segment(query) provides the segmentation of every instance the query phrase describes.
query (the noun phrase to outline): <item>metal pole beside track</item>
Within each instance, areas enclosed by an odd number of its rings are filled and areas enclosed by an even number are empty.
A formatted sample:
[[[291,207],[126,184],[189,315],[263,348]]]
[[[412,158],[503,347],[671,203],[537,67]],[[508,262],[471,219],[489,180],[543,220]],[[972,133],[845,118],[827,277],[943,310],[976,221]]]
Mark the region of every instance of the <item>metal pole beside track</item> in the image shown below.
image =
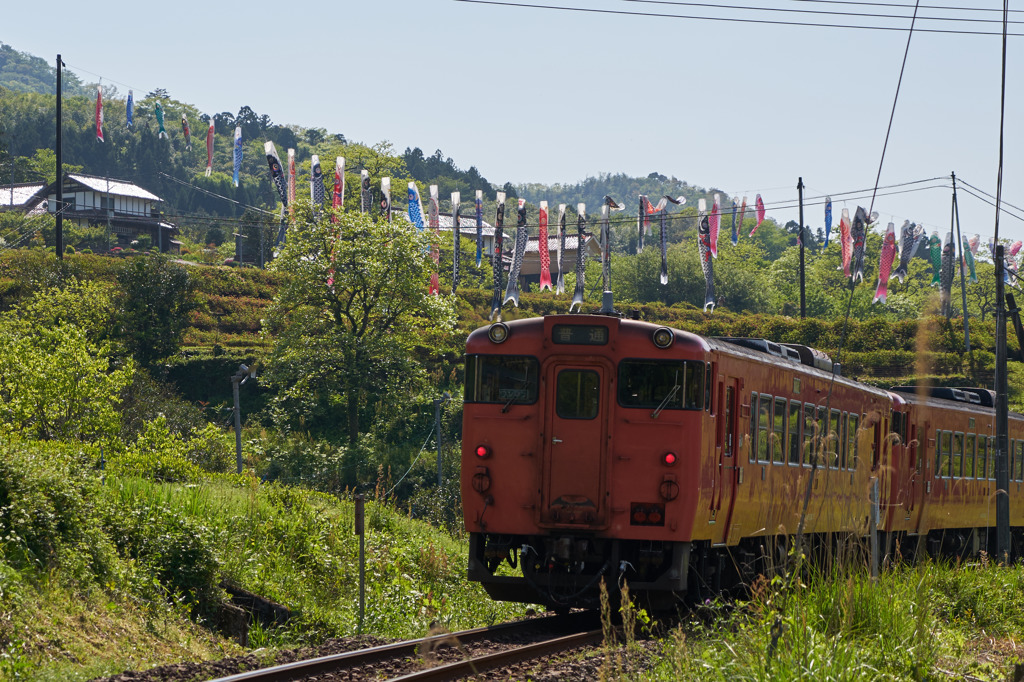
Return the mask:
[[[359,608],[358,633],[362,634],[363,629],[365,606],[365,528],[364,520],[365,512],[365,499],[363,494],[356,494],[354,498],[355,507],[354,511],[355,519],[355,532],[359,537]]]

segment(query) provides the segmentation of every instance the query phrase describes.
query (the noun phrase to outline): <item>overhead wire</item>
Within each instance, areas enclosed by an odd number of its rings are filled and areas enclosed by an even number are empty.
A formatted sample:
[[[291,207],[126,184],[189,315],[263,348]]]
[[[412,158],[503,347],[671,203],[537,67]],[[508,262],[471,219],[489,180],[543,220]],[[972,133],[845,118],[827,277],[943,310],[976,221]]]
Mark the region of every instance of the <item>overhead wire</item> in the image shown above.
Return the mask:
[[[759,12],[789,13],[819,15],[869,18],[886,19],[909,19],[909,15],[891,14],[882,14],[866,12],[845,12],[830,10],[820,10],[768,7],[748,5],[732,5],[702,2],[692,2],[680,0],[618,0],[622,2],[645,4],[710,8],[728,10],[741,10]],[[1001,20],[965,17],[917,17],[917,21],[969,22],[1001,25]],[[1024,21],[1011,21],[1010,24],[1022,24]]]
[[[815,22],[804,22],[736,17],[680,14],[619,10],[591,7],[579,7],[521,2],[510,0],[453,0],[461,3],[510,7],[528,9],[539,9],[585,13],[708,21],[726,22],[757,25],[774,25],[804,27],[870,30],[906,32],[906,28],[895,26],[885,26]],[[917,28],[917,32],[941,34],[966,35],[1001,36],[1002,32],[960,30],[936,28]],[[1022,37],[1024,33],[1008,33],[1009,36]]]

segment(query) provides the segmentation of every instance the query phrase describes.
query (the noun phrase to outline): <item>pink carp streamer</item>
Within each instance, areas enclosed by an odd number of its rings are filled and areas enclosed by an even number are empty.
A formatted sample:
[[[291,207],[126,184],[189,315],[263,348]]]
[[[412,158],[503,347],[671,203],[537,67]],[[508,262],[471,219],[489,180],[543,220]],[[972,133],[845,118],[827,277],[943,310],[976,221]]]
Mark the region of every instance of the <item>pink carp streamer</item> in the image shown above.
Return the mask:
[[[102,99],[102,88],[99,84],[97,87],[97,92],[95,112],[95,121],[97,141],[100,142],[104,142],[103,125],[104,119]]]
[[[879,268],[879,279],[874,298],[873,303],[880,302],[884,304],[887,299],[887,289],[892,267],[896,252],[896,238],[894,225],[891,221],[888,225],[880,255]]]
[[[850,268],[853,250],[853,243],[851,231],[851,222],[848,209],[844,208],[841,215],[839,227],[842,259],[842,269],[846,277],[851,277],[851,272]]]
[[[714,194],[714,200],[711,214],[709,217],[710,239],[710,247],[712,256],[717,259],[717,245],[720,228],[721,219],[720,206],[720,198],[719,194]]]
[[[541,269],[539,287],[539,291],[549,290],[553,290],[550,272],[550,252],[548,246],[548,201],[541,201],[539,205],[539,226],[538,245]]]
[[[345,157],[338,156],[336,159],[336,166],[334,176],[334,183],[332,201],[332,208],[336,211],[343,209],[345,185]],[[337,216],[332,214],[331,219],[332,224],[338,222]]]
[[[754,227],[751,231],[748,236],[753,237],[753,236],[760,225],[764,220],[766,215],[764,203],[760,194],[757,194],[755,201],[755,211],[756,223]]]

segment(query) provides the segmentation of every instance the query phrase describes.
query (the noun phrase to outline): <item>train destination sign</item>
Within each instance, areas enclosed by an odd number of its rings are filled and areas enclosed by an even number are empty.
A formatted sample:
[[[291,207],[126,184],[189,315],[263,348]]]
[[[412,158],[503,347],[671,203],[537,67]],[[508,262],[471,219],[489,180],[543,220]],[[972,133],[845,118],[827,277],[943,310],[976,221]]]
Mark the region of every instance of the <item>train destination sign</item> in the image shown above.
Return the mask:
[[[553,326],[552,335],[553,342],[557,344],[592,345],[606,345],[608,341],[608,328],[600,325],[577,325],[557,324]]]

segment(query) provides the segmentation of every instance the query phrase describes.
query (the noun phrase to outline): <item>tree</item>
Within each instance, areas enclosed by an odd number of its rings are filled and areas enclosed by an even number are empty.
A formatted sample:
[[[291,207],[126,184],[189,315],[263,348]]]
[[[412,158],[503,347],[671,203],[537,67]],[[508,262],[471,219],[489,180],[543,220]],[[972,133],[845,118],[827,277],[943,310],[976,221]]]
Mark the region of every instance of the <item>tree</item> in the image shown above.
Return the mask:
[[[297,205],[296,220],[289,229],[286,246],[271,267],[289,275],[267,316],[265,331],[275,340],[263,378],[281,394],[276,407],[292,424],[323,424],[342,411],[348,442],[354,443],[365,426],[392,404],[409,404],[425,385],[427,363],[437,347],[447,347],[455,327],[454,300],[452,296],[429,296],[426,285],[433,265],[427,253],[427,239],[405,223],[373,222],[369,216],[350,212],[337,214],[338,224],[315,218],[308,201]]]
[[[142,366],[151,367],[157,362],[177,352],[189,323],[189,314],[197,307],[194,282],[185,267],[174,263],[164,255],[148,254],[127,259],[115,277],[120,289],[114,297],[118,334],[128,350]]]
[[[0,317],[0,428],[42,439],[94,441],[115,436],[119,429],[118,406],[122,389],[130,382],[134,369],[130,361],[117,369],[112,369],[109,344],[101,340],[106,332],[106,297],[102,285],[74,283],[66,288],[41,289],[31,300]]]

